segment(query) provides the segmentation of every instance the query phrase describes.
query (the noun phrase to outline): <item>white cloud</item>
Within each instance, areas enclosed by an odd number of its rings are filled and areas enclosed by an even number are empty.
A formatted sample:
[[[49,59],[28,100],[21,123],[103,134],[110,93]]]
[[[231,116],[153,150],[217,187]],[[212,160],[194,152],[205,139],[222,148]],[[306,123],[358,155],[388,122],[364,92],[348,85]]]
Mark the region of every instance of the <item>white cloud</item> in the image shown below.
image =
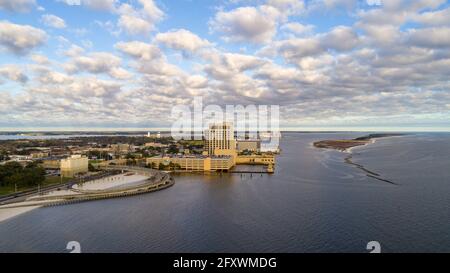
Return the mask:
[[[116,0],[81,0],[82,4],[92,9],[96,10],[113,11],[115,8],[115,6],[118,1]]]
[[[131,77],[131,74],[127,72],[127,71],[120,67],[121,63],[121,59],[115,55],[105,52],[95,52],[89,54],[86,56],[79,56],[73,57],[71,61],[65,66],[66,71],[70,73],[77,73],[85,71],[87,72],[96,74],[105,73],[114,78],[119,79],[127,79]]]
[[[352,49],[356,47],[359,42],[359,38],[355,31],[352,28],[344,26],[339,26],[334,28],[329,32],[325,34],[321,37],[321,43],[325,48],[329,48],[334,49],[340,51],[347,51]]]
[[[122,15],[119,20],[118,22],[118,26],[122,29],[123,29],[128,33],[132,35],[137,35],[139,34],[148,35],[154,28],[153,24],[141,18],[136,17],[134,16]]]
[[[82,5],[94,10],[107,11],[114,11],[116,7],[116,5],[118,1],[116,0],[58,0],[56,1],[63,2],[70,6],[78,6]]]
[[[77,45],[73,44],[71,44],[70,48],[69,48],[63,52],[64,55],[70,57],[75,57],[81,55],[85,50],[81,47]]]
[[[59,28],[59,29],[67,27],[66,26],[65,21],[61,18],[57,16],[50,14],[46,14],[41,17],[43,23],[47,26],[49,26],[55,28]]]
[[[445,48],[450,49],[450,27],[438,27],[434,28],[414,29],[408,32],[408,40],[411,44],[422,47],[435,48]]]
[[[128,55],[134,58],[141,59],[147,61],[160,58],[161,56],[161,52],[159,48],[153,45],[145,43],[138,41],[133,41],[131,42],[120,42],[115,45],[115,48]]]
[[[0,0],[0,10],[6,10],[12,12],[29,12],[36,4],[35,0]]]
[[[295,22],[290,22],[292,23],[287,23],[282,26],[281,29],[289,31],[298,35],[302,35],[311,34],[313,31],[315,27],[315,26],[310,24],[306,25]]]
[[[164,18],[164,12],[157,7],[153,0],[138,0],[142,8],[137,9],[129,4],[125,3],[118,8],[117,12],[120,16],[118,23],[118,27],[123,30],[132,35],[149,35],[151,31],[155,30],[155,25]]]
[[[47,37],[46,33],[42,30],[33,27],[28,25],[20,25],[11,23],[7,21],[0,21],[0,46],[13,53],[18,55],[22,55],[27,53],[36,47],[43,45],[46,41]]]
[[[206,88],[208,85],[208,79],[205,77],[201,75],[192,75],[194,76],[189,76],[186,81],[186,83],[189,88],[193,88],[197,89]]]
[[[416,14],[414,17],[414,21],[424,24],[429,25],[435,26],[450,25],[450,8],[447,8],[442,10],[425,12],[420,14]]]
[[[178,30],[172,30],[168,32],[164,33],[158,33],[155,39],[157,42],[161,43],[170,48],[183,51],[192,53],[197,51],[200,49],[211,46],[211,43],[208,41],[199,37],[191,32],[184,29],[180,29]]]
[[[238,42],[262,43],[269,42],[276,33],[277,21],[280,15],[278,10],[269,6],[262,6],[258,7],[242,7],[229,11],[230,12],[221,11],[216,14],[213,20],[210,21],[210,27],[212,31],[218,32],[224,34],[223,38],[227,41]]]
[[[295,125],[377,124],[389,122],[411,122],[416,119],[427,124],[433,115],[448,123],[449,101],[448,67],[450,67],[448,9],[441,0],[409,1],[405,0],[385,1],[386,5],[369,7],[349,0],[320,0],[308,1],[307,12],[302,1],[286,0],[249,0],[226,2],[210,20],[210,29],[218,33],[227,41],[244,43],[240,45],[211,44],[206,37],[182,28],[152,35],[165,14],[153,1],[106,1],[80,1],[85,7],[110,12],[114,17],[98,24],[117,37],[125,33],[139,36],[114,42],[115,52],[90,52],[89,48],[100,30],[87,27],[83,37],[78,37],[71,29],[65,37],[57,36],[49,41],[56,44],[58,58],[48,59],[43,50],[37,53],[32,50],[46,41],[35,37],[47,35],[34,27],[15,25],[6,21],[7,27],[0,28],[0,44],[2,49],[19,54],[31,53],[29,57],[18,59],[16,65],[0,65],[0,79],[2,83],[17,82],[14,92],[0,88],[4,95],[0,101],[1,126],[6,124],[63,125],[73,122],[82,126],[102,125],[125,126],[138,124],[146,126],[155,121],[168,119],[171,104],[189,103],[193,95],[201,95],[207,103],[228,104],[281,104],[283,122]],[[349,16],[345,26],[334,23],[326,31],[314,26],[309,16],[334,16],[334,11],[343,16]],[[167,58],[164,54],[164,47],[179,51]],[[190,53],[189,60],[179,57]],[[317,10],[309,9],[315,2]],[[28,32],[44,34],[32,36]],[[11,25],[18,27],[7,31]]]
[[[0,77],[3,77],[16,82],[25,83],[29,80],[27,76],[19,66],[15,65],[3,65],[5,66],[0,66]]]
[[[50,62],[48,58],[44,55],[40,54],[33,54],[31,57],[32,61],[38,64],[44,65],[49,64],[50,64]]]

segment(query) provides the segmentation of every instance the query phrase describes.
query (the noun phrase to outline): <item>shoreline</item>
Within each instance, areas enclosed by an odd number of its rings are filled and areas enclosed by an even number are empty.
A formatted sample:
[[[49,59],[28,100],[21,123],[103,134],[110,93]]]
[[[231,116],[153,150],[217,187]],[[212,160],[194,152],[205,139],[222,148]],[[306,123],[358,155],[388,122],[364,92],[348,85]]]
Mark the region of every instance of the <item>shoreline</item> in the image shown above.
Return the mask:
[[[71,189],[64,191],[53,191],[41,196],[31,196],[23,201],[7,203],[0,206],[0,222],[4,221],[37,208],[70,204],[89,201],[125,197],[149,193],[165,189],[174,185],[175,181],[169,174],[147,169],[129,167],[125,168],[119,168],[135,173],[133,179],[120,179],[121,175],[112,176],[107,179],[89,181],[84,183],[85,188],[74,185]],[[110,168],[115,170],[115,167]]]
[[[337,150],[343,152],[351,152],[354,148],[366,146],[366,145],[375,143],[377,139],[384,138],[400,136],[404,136],[406,134],[369,134],[369,135],[357,138],[351,139],[324,140],[320,141],[313,142],[313,146],[317,148],[328,149],[332,149]]]
[[[345,163],[353,166],[361,170],[365,173],[367,177],[380,181],[394,185],[400,185],[390,180],[385,178],[384,178],[379,174],[366,168],[364,165],[356,163],[352,161],[353,157],[353,151],[358,148],[364,147],[370,144],[374,144],[377,140],[377,139],[393,137],[404,136],[404,134],[373,134],[366,136],[349,140],[327,140],[314,142],[313,145],[316,148],[327,149],[332,150],[336,150],[349,154],[344,159]]]
[[[15,217],[26,213],[39,208],[42,206],[29,206],[27,207],[20,207],[5,209],[0,209],[0,223],[2,223],[4,221],[11,219]]]

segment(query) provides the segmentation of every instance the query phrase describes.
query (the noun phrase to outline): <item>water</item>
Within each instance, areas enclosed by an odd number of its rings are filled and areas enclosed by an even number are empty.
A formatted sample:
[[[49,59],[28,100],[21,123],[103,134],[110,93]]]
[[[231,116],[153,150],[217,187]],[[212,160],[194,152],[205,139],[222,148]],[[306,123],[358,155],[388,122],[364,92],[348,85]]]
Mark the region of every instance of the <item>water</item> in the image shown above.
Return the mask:
[[[306,134],[290,133],[284,135],[281,143],[282,153],[277,159],[276,173],[270,176],[230,174],[218,175],[189,175],[175,176],[176,184],[169,189],[149,194],[126,198],[104,200],[35,210],[0,223],[0,252],[65,252],[67,241],[80,241],[83,252],[367,252],[366,243],[373,240],[380,241],[383,252],[450,252],[450,134],[420,134],[382,139],[371,145],[354,150],[353,161],[396,183],[395,185],[370,178],[361,170],[344,162],[346,153],[316,149],[310,145],[315,140],[358,137],[365,134]]]

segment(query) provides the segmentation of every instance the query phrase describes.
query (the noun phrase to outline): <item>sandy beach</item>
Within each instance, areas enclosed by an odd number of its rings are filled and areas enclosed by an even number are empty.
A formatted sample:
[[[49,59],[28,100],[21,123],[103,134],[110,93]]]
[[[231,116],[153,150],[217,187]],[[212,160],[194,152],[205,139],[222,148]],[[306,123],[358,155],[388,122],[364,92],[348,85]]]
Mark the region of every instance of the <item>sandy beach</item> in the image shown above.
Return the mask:
[[[14,217],[22,214],[28,212],[37,208],[39,208],[39,206],[32,206],[28,207],[12,208],[3,209],[0,209],[0,222],[10,219]]]

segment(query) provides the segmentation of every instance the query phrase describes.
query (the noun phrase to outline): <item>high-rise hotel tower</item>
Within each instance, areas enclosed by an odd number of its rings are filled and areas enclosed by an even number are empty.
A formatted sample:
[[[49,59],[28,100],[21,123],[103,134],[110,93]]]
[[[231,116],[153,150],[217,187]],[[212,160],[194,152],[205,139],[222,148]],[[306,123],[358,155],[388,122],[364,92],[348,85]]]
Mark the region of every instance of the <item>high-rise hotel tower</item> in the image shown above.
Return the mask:
[[[231,156],[236,157],[236,141],[234,135],[234,129],[232,123],[223,122],[225,123],[221,123],[211,124],[207,130],[205,130],[204,139],[205,137],[204,149],[206,153],[210,156],[220,156],[227,155]]]

